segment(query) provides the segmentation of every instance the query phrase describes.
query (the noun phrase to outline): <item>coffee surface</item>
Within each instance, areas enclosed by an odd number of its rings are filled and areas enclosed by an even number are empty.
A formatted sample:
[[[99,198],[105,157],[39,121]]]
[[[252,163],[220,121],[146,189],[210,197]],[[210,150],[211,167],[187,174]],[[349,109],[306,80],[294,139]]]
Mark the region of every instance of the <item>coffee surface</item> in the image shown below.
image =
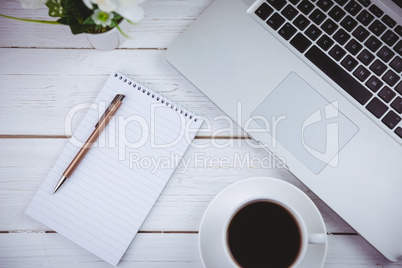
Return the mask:
[[[227,242],[232,255],[236,262],[241,266],[246,268],[253,267],[273,267],[277,268],[290,266],[298,256],[301,245],[301,235],[299,227],[296,221],[287,209],[278,204],[266,201],[257,201],[249,204],[240,209],[234,216],[229,225],[227,233]]]

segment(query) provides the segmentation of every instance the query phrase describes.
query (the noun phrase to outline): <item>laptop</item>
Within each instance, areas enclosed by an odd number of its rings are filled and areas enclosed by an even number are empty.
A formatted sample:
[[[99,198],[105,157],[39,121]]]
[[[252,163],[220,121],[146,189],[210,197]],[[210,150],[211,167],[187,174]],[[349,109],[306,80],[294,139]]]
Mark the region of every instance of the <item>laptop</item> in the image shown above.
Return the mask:
[[[167,60],[202,92],[265,148],[281,159],[298,178],[389,260],[397,261],[402,259],[402,81],[402,4],[399,0],[215,0],[193,24],[167,49]]]

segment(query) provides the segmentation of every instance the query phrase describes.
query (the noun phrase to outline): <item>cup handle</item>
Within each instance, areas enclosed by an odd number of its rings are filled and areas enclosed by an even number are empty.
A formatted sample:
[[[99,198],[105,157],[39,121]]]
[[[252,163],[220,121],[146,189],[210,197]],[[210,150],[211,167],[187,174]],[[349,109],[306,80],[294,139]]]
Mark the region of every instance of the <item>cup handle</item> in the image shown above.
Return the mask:
[[[308,236],[308,244],[321,244],[326,243],[327,239],[327,235],[324,233],[310,233]]]

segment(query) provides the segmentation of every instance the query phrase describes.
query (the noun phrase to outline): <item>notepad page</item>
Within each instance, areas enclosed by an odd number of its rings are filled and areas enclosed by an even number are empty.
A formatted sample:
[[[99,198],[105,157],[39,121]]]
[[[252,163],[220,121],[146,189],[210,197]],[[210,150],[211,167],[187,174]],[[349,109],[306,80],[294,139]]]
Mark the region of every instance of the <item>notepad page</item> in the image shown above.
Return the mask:
[[[117,265],[144,221],[202,124],[202,120],[130,79],[119,73],[113,73],[109,78],[43,183],[27,209],[26,213],[112,265]],[[54,195],[53,191],[56,184],[65,170],[94,129],[95,125],[104,111],[116,94],[122,94],[126,96],[119,110],[72,175]]]

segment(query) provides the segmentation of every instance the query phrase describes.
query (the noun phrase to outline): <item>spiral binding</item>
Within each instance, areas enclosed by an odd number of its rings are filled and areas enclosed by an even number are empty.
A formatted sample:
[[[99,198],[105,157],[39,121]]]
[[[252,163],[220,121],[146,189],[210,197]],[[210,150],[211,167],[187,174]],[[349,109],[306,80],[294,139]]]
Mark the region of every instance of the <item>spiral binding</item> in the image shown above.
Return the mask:
[[[180,107],[180,106],[173,104],[166,99],[162,97],[158,94],[149,90],[138,83],[135,82],[129,79],[123,75],[115,72],[114,76],[120,80],[121,80],[129,85],[131,85],[139,91],[150,96],[158,101],[163,104],[165,103],[167,107],[169,107],[182,115],[189,118],[190,120],[194,120],[195,123],[199,119],[192,114],[191,114],[187,111]]]

